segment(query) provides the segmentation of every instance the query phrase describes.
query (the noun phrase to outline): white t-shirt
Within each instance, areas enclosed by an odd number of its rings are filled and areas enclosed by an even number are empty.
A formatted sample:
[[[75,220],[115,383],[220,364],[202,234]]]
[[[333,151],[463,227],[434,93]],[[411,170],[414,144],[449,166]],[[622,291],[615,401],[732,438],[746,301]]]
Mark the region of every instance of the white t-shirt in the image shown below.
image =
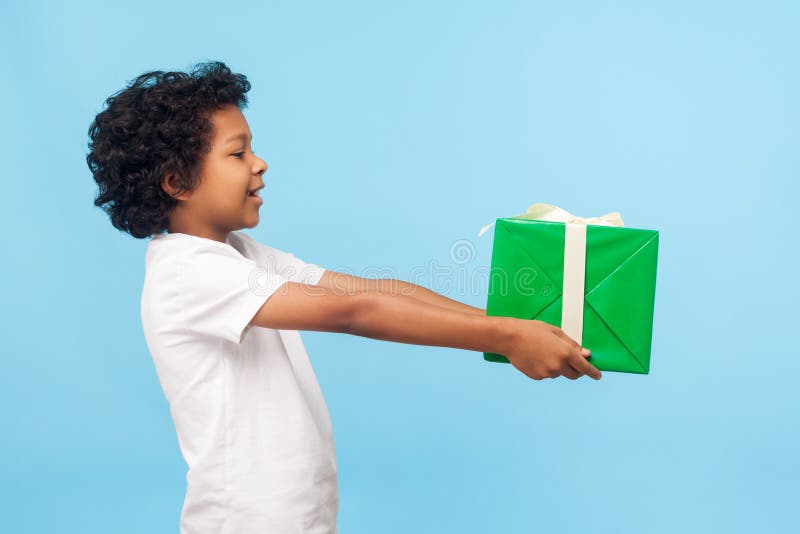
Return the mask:
[[[245,233],[231,231],[226,243],[182,233],[154,234],[148,244],[145,262],[146,271],[141,301],[141,317],[145,337],[174,422],[180,449],[188,466],[186,494],[180,520],[180,534],[336,534],[338,505],[337,467],[332,427],[327,407],[298,331],[247,326],[262,304],[287,281],[317,284],[325,269],[303,261],[289,253],[264,245]]]

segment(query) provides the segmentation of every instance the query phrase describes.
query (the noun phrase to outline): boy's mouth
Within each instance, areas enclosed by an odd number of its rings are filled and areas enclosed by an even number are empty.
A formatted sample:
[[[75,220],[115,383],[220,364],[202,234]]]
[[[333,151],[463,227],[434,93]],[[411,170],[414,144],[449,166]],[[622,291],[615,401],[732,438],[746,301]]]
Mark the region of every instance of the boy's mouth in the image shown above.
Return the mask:
[[[258,190],[259,190],[265,186],[261,186],[261,187],[254,189],[255,190],[248,191],[247,197],[253,197],[256,202],[259,206],[263,203],[263,199],[258,195]]]
[[[247,194],[247,196],[251,196],[258,197],[260,198],[258,194],[258,191],[264,187],[264,185],[261,186],[256,188],[248,191]]]

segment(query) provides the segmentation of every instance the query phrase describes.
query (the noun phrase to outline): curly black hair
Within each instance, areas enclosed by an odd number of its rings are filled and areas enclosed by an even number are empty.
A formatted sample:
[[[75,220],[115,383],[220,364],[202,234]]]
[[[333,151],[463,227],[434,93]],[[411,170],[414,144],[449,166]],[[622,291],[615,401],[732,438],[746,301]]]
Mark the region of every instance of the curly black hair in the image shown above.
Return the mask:
[[[198,170],[205,155],[210,151],[213,128],[210,118],[213,112],[231,103],[242,109],[247,106],[247,93],[251,87],[245,75],[233,73],[223,62],[210,61],[196,64],[190,73],[153,71],[140,74],[129,85],[105,99],[106,108],[97,115],[89,128],[89,153],[85,159],[100,190],[93,204],[103,209],[109,216],[114,227],[139,239],[162,233],[167,229],[169,213],[179,202],[161,187],[166,174],[175,174],[174,186],[181,192],[194,190],[199,182]]]

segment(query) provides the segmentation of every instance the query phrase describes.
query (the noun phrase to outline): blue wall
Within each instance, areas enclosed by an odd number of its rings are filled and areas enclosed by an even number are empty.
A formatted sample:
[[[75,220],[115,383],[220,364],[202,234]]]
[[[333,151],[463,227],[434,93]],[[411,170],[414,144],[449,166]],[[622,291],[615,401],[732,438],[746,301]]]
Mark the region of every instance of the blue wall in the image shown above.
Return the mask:
[[[627,226],[660,230],[660,251],[651,375],[605,374],[601,381],[532,381],[510,366],[485,362],[480,353],[316,332],[303,335],[333,419],[340,469],[340,531],[344,533],[551,533],[797,532],[798,464],[800,351],[794,336],[798,315],[796,209],[798,166],[800,7],[796,2],[303,2],[140,2],[9,2],[0,5],[2,64],[3,252],[0,393],[4,437],[0,442],[0,505],[5,532],[177,533],[186,475],[169,412],[142,334],[139,305],[146,243],[118,233],[92,201],[96,188],[85,162],[88,125],[107,97],[146,69],[185,70],[201,59],[221,59],[253,83],[246,115],[254,135],[253,149],[270,164],[259,226],[250,235],[313,263],[362,275],[410,278],[464,302],[485,307],[486,287],[457,283],[491,262],[491,234],[475,238],[480,227],[498,217],[517,215],[536,202],[553,203],[584,217],[620,210]],[[465,239],[473,255],[455,259],[451,249]]]

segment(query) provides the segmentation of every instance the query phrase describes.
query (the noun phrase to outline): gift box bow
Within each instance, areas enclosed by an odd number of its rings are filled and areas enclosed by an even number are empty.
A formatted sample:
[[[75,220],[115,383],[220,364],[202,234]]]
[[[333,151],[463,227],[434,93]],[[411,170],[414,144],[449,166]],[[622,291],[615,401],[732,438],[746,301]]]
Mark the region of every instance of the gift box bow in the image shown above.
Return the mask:
[[[536,260],[537,248],[518,236],[512,236],[525,262],[536,266],[548,286],[555,289],[547,297],[541,296],[523,301],[524,315],[531,320],[561,297],[561,329],[579,344],[583,342],[584,308],[587,303],[608,329],[608,337],[621,346],[609,349],[608,353],[625,354],[630,363],[619,364],[619,370],[634,369],[630,372],[648,372],[652,329],[652,313],[658,240],[658,231],[629,229],[619,234],[608,232],[616,237],[603,238],[604,248],[613,248],[622,238],[633,241],[628,252],[594,262],[603,272],[602,280],[594,280],[591,287],[586,287],[586,261],[587,225],[624,227],[620,212],[612,212],[596,217],[585,218],[576,216],[561,208],[550,204],[538,203],[529,207],[526,213],[507,219],[523,219],[564,223],[563,283],[561,288],[552,280],[560,278],[544,271]],[[496,223],[491,223],[480,229],[479,237]],[[603,361],[602,352],[589,347],[598,358]],[[609,368],[614,371],[617,363],[609,359]],[[504,230],[513,228],[503,222]]]
[[[588,224],[623,227],[624,225],[620,212],[613,212],[597,217],[585,218],[574,215],[563,209],[554,205],[543,203],[536,203],[529,207],[525,213],[511,218],[516,218],[532,220],[542,220],[546,221],[579,224]],[[478,234],[479,238],[496,223],[493,222],[481,228]]]

